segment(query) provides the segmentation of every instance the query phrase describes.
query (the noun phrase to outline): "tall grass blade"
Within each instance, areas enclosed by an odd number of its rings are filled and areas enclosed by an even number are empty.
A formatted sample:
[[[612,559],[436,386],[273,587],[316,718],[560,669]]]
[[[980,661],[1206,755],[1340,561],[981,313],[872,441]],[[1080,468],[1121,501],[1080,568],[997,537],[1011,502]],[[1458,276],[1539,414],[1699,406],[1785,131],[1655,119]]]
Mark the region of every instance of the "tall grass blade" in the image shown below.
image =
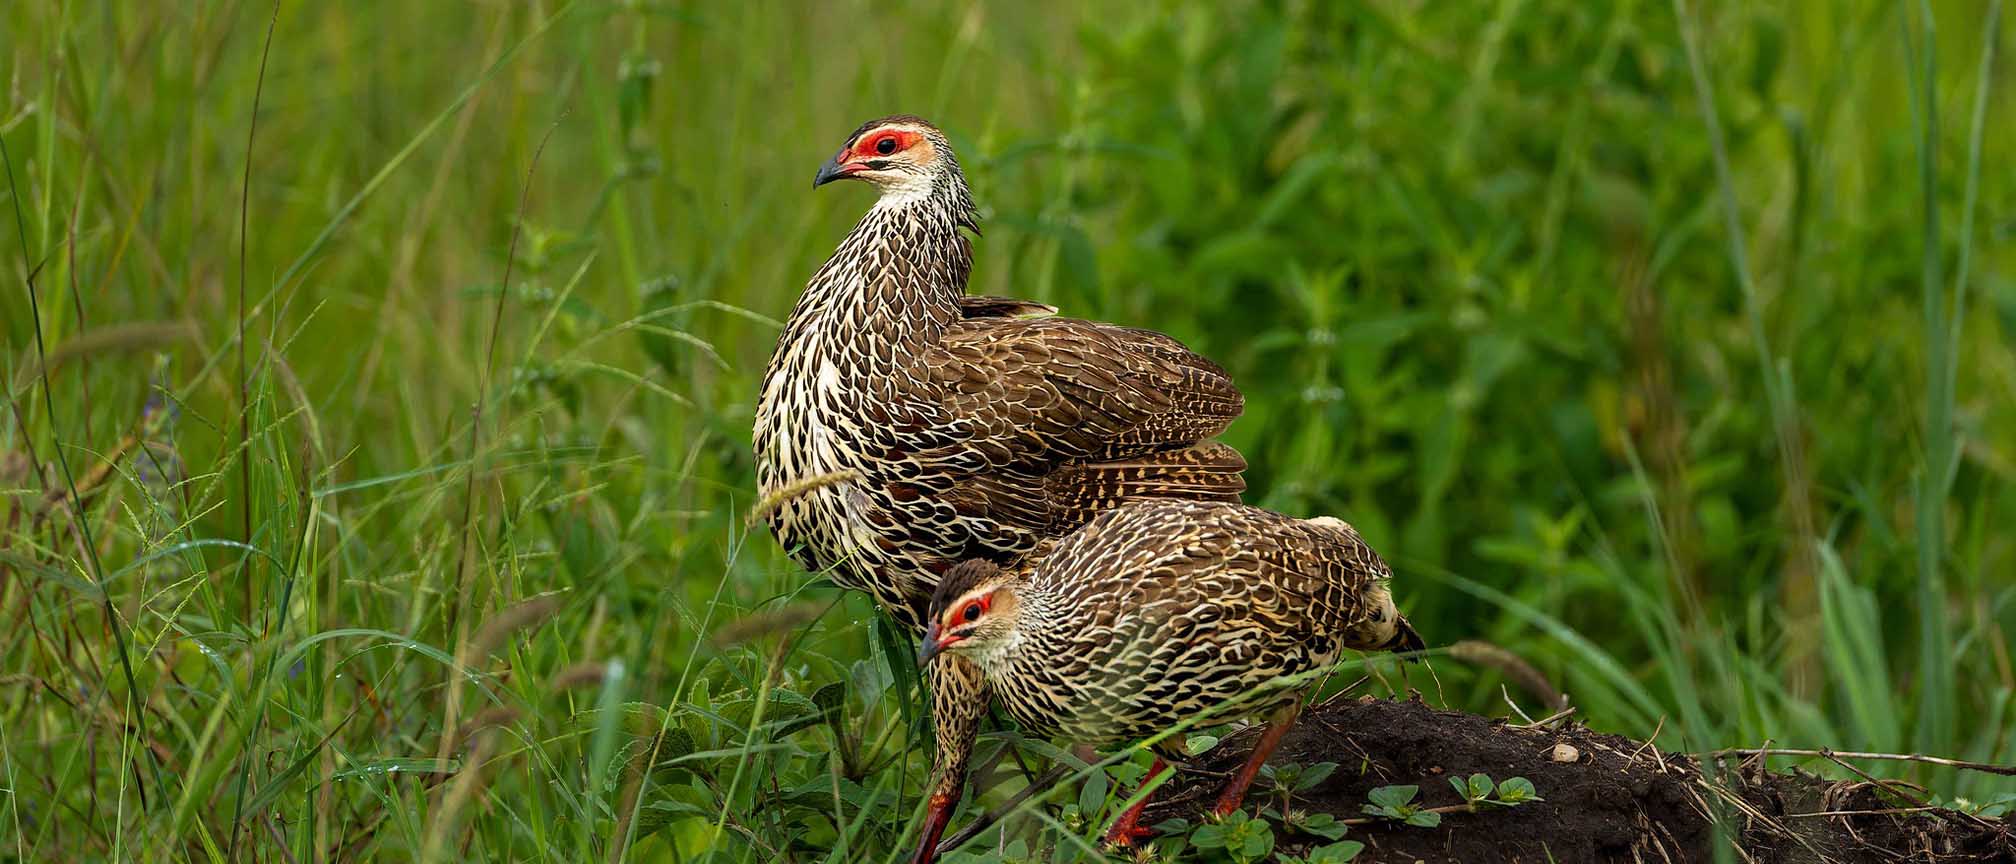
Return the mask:
[[[1938,139],[1936,27],[1928,1],[1918,2],[1919,37],[1913,41],[1907,22],[1904,37],[1910,50],[1914,129],[1918,142],[1917,163],[1921,194],[1921,285],[1925,363],[1925,394],[1924,457],[1915,491],[1919,686],[1916,745],[1925,752],[1944,753],[1952,746],[1955,719],[1954,662],[1944,587],[1946,531],[1945,518],[1958,451],[1952,416],[1955,348],[1945,294],[1940,243],[1937,156]]]

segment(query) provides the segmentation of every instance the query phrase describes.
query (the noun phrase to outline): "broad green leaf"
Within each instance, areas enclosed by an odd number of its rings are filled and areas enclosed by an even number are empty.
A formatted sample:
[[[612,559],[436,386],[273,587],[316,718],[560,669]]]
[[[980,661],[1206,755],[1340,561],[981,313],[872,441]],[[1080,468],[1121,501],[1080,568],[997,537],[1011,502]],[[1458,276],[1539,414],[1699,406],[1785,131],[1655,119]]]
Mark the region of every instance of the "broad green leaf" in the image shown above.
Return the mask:
[[[1311,849],[1306,864],[1341,864],[1354,860],[1364,848],[1364,843],[1357,841],[1343,841]]]
[[[1294,786],[1294,791],[1304,791],[1314,788],[1329,778],[1335,771],[1338,766],[1333,762],[1323,762],[1305,767],[1296,779]]]
[[[1194,846],[1207,849],[1224,848],[1231,832],[1229,826],[1221,824],[1205,824],[1198,827],[1190,836],[1190,841]]]
[[[1246,860],[1252,861],[1261,859],[1273,849],[1275,839],[1271,828],[1263,821],[1255,820],[1246,823],[1242,828],[1242,842],[1240,848]]]
[[[1392,785],[1374,788],[1368,792],[1368,799],[1375,804],[1383,807],[1396,808],[1402,807],[1412,801],[1418,793],[1418,785]]]
[[[1316,813],[1302,816],[1289,824],[1297,831],[1331,840],[1337,840],[1345,836],[1349,827],[1338,821],[1334,815],[1327,813]]]
[[[1511,777],[1499,784],[1497,789],[1498,800],[1508,803],[1517,803],[1544,800],[1537,795],[1537,791],[1529,779],[1522,777]]]

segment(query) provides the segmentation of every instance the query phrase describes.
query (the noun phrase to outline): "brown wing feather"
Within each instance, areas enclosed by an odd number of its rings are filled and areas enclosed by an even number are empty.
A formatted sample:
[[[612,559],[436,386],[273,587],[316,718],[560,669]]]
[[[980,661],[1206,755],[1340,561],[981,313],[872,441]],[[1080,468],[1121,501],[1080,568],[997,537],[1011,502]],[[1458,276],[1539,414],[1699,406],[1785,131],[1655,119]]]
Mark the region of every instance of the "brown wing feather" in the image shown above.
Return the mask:
[[[1191,446],[1222,431],[1243,410],[1243,398],[1222,368],[1160,333],[1074,319],[984,317],[959,321],[921,359],[929,377],[945,395],[947,415],[960,418],[963,435],[947,446],[984,458],[984,465],[960,480],[948,496],[962,515],[992,519],[1046,534],[1068,529],[1122,501],[1146,496],[1235,500],[1244,487],[1239,475],[1246,463],[1224,445]]]
[[[1118,458],[1185,446],[1221,432],[1243,409],[1243,398],[1223,369],[1162,334],[1067,318],[1011,319],[978,317],[954,324],[922,360],[934,380],[949,390],[954,415],[974,418],[976,436],[1009,440],[1022,458],[1043,462]]]

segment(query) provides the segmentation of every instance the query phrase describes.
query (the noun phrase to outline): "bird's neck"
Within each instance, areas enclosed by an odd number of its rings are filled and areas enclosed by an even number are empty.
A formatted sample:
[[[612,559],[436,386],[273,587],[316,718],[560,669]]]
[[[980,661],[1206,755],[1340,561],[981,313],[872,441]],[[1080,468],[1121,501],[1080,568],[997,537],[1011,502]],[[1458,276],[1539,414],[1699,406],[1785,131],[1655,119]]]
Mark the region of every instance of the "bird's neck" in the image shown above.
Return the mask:
[[[959,228],[970,219],[941,194],[919,196],[894,191],[876,204],[854,227],[808,285],[793,312],[786,332],[818,327],[854,338],[895,343],[895,354],[875,353],[903,360],[938,340],[944,329],[960,318],[958,305],[971,265],[971,249]]]

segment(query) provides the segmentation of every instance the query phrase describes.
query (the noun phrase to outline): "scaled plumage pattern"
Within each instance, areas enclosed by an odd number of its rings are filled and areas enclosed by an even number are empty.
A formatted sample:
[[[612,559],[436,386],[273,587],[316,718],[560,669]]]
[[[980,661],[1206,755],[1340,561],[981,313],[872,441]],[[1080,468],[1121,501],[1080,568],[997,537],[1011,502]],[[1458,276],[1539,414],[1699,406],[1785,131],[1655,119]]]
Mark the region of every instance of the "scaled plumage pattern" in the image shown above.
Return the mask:
[[[768,517],[773,533],[811,571],[829,571],[837,584],[870,592],[906,624],[921,629],[923,608],[939,578],[955,561],[976,557],[1006,563],[1122,501],[1146,496],[1238,500],[1245,463],[1231,447],[1202,441],[1222,431],[1242,411],[1243,399],[1223,369],[1169,337],[1149,331],[1061,317],[1024,317],[1048,307],[1011,300],[964,296],[972,249],[960,228],[975,229],[979,219],[950,145],[938,129],[913,116],[873,120],[855,132],[816,181],[858,177],[882,187],[882,197],[813,277],[790,316],[764,378],[753,435],[762,494],[834,472],[857,471],[860,478],[816,489],[779,505]]]
[[[943,580],[933,601],[923,658],[947,651],[974,663],[1000,704],[1026,729],[1083,744],[1109,745],[1149,738],[1210,711],[1219,723],[1247,713],[1268,712],[1275,722],[1266,741],[1273,742],[1292,720],[1302,692],[1317,683],[1309,676],[1333,665],[1344,650],[1419,650],[1423,642],[1394,606],[1388,586],[1392,571],[1349,525],[1335,518],[1299,519],[1248,506],[1215,502],[1166,501],[1132,503],[1097,517],[1042,556],[1005,570],[981,561],[963,562]],[[1228,786],[1219,810],[1234,809],[1266,753],[1258,747],[1248,769]],[[1181,737],[1165,739],[1156,752],[1172,762],[1182,758]],[[1125,843],[1131,815],[1110,839]]]
[[[957,561],[976,558],[1008,564],[1111,507],[1144,497],[1238,501],[1245,462],[1233,448],[1208,441],[1242,412],[1243,399],[1223,369],[1169,337],[1150,331],[1046,315],[1056,310],[1026,301],[965,295],[973,251],[962,229],[978,232],[979,216],[949,142],[939,129],[911,115],[869,121],[854,132],[813,183],[856,178],[880,188],[880,198],[811,279],[785,326],[764,377],[753,433],[760,494],[794,490],[766,516],[772,532],[803,566],[844,586],[867,591],[915,633],[923,628],[926,605],[941,576]],[[976,672],[951,663],[931,680],[939,752],[930,837],[942,830],[963,782],[965,756],[989,699]]]

